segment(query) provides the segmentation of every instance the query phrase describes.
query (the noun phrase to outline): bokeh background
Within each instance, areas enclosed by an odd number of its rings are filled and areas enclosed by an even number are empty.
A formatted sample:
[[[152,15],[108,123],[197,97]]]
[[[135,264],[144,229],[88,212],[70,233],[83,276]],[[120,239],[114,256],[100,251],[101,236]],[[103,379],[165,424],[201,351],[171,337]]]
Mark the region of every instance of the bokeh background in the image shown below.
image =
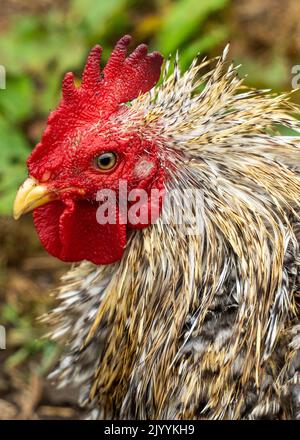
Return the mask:
[[[300,0],[182,0],[0,0],[0,64],[7,68],[6,89],[0,91],[0,324],[7,328],[7,350],[0,350],[0,419],[79,418],[82,412],[76,405],[76,393],[70,390],[56,391],[44,378],[55,363],[62,348],[42,336],[46,331],[36,318],[51,307],[53,300],[49,293],[56,285],[61,274],[67,270],[68,266],[50,257],[42,250],[35,233],[30,215],[15,223],[11,218],[12,202],[19,184],[26,178],[26,158],[40,137],[49,111],[55,107],[60,95],[60,84],[64,72],[71,70],[79,76],[86,56],[91,46],[99,42],[103,48],[103,62],[107,59],[115,41],[127,32],[134,36],[134,43],[147,42],[152,50],[158,50],[166,56],[179,50],[181,67],[186,68],[196,54],[214,56],[220,53],[227,42],[231,43],[231,56],[236,64],[242,64],[240,75],[248,74],[246,81],[248,85],[263,88],[272,88],[276,91],[291,90],[292,66],[300,64]],[[293,99],[300,100],[296,93]]]

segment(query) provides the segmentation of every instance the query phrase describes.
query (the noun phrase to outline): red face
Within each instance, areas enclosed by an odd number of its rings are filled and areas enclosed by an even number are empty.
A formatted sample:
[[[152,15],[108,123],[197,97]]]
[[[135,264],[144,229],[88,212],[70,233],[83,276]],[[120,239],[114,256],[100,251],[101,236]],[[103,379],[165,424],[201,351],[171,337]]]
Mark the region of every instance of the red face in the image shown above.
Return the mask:
[[[86,65],[80,90],[74,87],[72,74],[67,74],[63,87],[63,99],[58,108],[49,117],[48,124],[40,143],[36,146],[28,160],[30,178],[20,190],[15,203],[15,217],[34,208],[34,220],[41,241],[48,252],[64,261],[70,262],[88,260],[96,264],[108,264],[120,259],[124,251],[129,227],[144,227],[150,224],[150,212],[154,207],[158,213],[161,206],[152,207],[149,196],[147,202],[149,223],[137,224],[133,225],[127,222],[119,205],[119,182],[126,182],[129,191],[133,189],[144,189],[150,197],[150,191],[155,188],[161,190],[163,186],[163,170],[160,164],[155,144],[145,140],[137,128],[126,128],[126,122],[131,109],[123,103],[133,99],[140,93],[148,91],[158,81],[162,59],[158,53],[147,54],[146,46],[142,45],[126,59],[126,47],[130,41],[127,36],[119,41],[101,77],[99,67],[101,49],[97,47],[92,50]],[[96,216],[99,203],[97,196],[104,189],[113,190],[116,195],[115,219],[114,224],[99,224]]]

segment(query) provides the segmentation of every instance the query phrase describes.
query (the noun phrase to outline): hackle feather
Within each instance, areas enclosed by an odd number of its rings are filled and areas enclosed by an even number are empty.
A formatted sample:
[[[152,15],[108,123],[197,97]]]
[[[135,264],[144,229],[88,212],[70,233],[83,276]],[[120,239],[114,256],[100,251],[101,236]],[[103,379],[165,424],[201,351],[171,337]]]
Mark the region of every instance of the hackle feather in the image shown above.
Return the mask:
[[[286,94],[278,95],[245,87],[234,66],[227,63],[227,47],[222,56],[215,60],[192,63],[191,68],[181,75],[177,56],[170,74],[170,61],[166,63],[162,83],[133,101],[126,121],[116,117],[115,123],[123,132],[134,130],[158,144],[160,159],[167,172],[167,192],[175,191],[180,196],[172,198],[173,210],[179,209],[185,191],[190,188],[199,190],[203,197],[201,234],[188,235],[179,224],[164,224],[162,218],[149,228],[132,232],[123,259],[118,263],[109,266],[97,267],[84,262],[65,277],[58,293],[59,305],[46,319],[55,327],[51,336],[67,344],[66,353],[52,376],[58,378],[62,386],[70,382],[81,387],[81,402],[93,409],[91,417],[164,419],[203,418],[215,419],[300,418],[299,240],[300,236],[299,208],[300,200],[300,137],[280,135],[280,125],[300,132],[300,123],[293,115],[300,112]]]

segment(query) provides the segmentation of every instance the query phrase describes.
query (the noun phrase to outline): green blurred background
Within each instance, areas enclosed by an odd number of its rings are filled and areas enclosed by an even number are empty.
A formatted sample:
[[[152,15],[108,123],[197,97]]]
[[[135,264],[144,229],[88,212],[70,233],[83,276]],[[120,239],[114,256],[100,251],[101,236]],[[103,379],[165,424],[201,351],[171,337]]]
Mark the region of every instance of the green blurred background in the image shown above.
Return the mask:
[[[126,33],[133,35],[135,44],[147,42],[152,50],[158,50],[166,56],[179,50],[181,67],[185,69],[198,52],[202,55],[214,56],[220,53],[227,42],[231,43],[231,56],[236,64],[242,64],[240,75],[248,74],[246,81],[247,85],[281,91],[291,89],[292,66],[300,64],[300,4],[298,0],[213,0],[32,0],[0,0],[0,64],[6,68],[6,89],[0,91],[0,324],[7,328],[7,349],[0,352],[0,418],[78,418],[81,411],[76,407],[74,392],[55,392],[44,379],[47,372],[56,361],[61,348],[46,339],[39,339],[44,330],[36,319],[51,306],[52,300],[48,293],[68,266],[46,255],[40,247],[29,215],[16,224],[11,218],[12,201],[19,185],[26,176],[26,158],[42,133],[48,113],[58,103],[62,76],[67,71],[74,71],[79,76],[90,47],[99,42],[103,48],[103,63],[107,59],[116,40]]]

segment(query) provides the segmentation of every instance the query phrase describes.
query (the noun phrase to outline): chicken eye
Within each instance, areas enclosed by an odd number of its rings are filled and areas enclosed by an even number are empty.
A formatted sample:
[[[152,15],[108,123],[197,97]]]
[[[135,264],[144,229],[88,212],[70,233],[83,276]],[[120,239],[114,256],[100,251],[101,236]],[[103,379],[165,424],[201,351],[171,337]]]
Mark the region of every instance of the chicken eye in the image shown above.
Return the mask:
[[[115,165],[117,161],[117,157],[115,153],[111,152],[106,152],[100,155],[95,158],[95,164],[98,169],[103,171],[107,171],[112,169]]]

